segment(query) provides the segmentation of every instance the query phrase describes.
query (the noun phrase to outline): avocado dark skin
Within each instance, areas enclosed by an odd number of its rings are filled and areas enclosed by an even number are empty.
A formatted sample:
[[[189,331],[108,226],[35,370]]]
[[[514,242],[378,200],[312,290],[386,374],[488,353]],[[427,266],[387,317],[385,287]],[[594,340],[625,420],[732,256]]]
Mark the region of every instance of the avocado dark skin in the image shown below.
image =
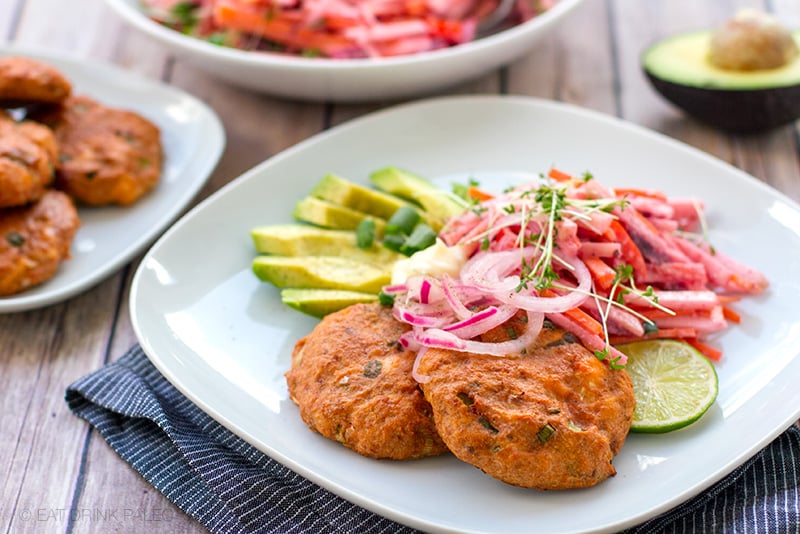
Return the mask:
[[[788,124],[800,117],[800,54],[797,46],[800,41],[800,34],[790,32],[769,15],[753,10],[744,10],[715,31],[696,32],[669,37],[650,47],[642,57],[643,69],[652,86],[666,99],[697,119],[714,127],[732,132],[749,133],[764,131]]]
[[[793,122],[800,114],[800,84],[792,86],[760,89],[728,90],[693,87],[667,81],[659,78],[645,71],[646,76],[654,88],[665,98],[694,118],[713,127],[736,133],[756,133],[776,128]]]

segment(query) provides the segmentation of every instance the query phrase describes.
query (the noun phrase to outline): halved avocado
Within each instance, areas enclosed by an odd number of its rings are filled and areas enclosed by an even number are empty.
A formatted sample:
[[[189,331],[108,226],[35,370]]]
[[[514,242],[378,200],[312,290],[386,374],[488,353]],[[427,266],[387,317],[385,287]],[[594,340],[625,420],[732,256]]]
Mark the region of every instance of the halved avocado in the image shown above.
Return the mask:
[[[655,89],[668,100],[699,120],[718,128],[736,132],[753,132],[766,130],[789,123],[800,117],[800,54],[795,54],[784,64],[778,67],[744,70],[721,68],[713,63],[710,56],[714,31],[708,30],[677,35],[665,39],[648,48],[642,56],[642,64],[645,74]],[[800,31],[790,33],[796,45],[800,48]]]

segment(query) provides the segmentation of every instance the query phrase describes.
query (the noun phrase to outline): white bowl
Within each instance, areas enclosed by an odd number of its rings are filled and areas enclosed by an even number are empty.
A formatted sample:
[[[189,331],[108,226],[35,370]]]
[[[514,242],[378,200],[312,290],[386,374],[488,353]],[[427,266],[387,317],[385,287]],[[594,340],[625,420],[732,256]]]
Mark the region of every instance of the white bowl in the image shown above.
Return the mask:
[[[425,94],[469,80],[514,60],[532,48],[533,44],[555,26],[557,22],[583,0],[561,0],[551,9],[524,23],[493,35],[454,47],[406,56],[362,59],[329,59],[296,57],[263,52],[249,52],[214,45],[199,39],[186,36],[150,20],[139,7],[139,0],[107,0],[108,4],[128,23],[161,43],[196,66],[239,86],[287,98],[323,101],[361,101],[403,98]]]

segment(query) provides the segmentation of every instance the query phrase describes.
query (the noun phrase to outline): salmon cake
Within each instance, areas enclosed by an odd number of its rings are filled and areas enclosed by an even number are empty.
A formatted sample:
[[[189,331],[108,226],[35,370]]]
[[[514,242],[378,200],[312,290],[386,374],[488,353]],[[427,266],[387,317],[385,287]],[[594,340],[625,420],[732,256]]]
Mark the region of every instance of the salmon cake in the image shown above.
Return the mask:
[[[447,450],[435,427],[430,406],[423,396],[411,373],[416,354],[403,348],[397,340],[409,327],[395,320],[390,309],[375,303],[354,305],[324,317],[311,333],[298,341],[293,351],[291,369],[285,374],[291,399],[298,405],[302,419],[311,429],[365,456],[382,459],[405,460],[442,454]]]
[[[0,296],[12,295],[42,283],[54,276],[63,260],[69,258],[71,243],[80,224],[77,211],[72,200],[64,193],[50,189],[37,201],[25,206],[0,210],[0,292]]]
[[[451,452],[458,458],[511,485],[544,490],[554,490],[591,487],[616,474],[611,460],[620,450],[628,434],[635,404],[631,379],[624,370],[613,370],[578,342],[576,338],[546,322],[536,342],[521,354],[499,357],[437,349],[427,350],[419,365],[419,373],[429,378],[421,386],[427,400],[431,403],[437,428]]]
[[[59,148],[59,155],[56,170],[56,186],[81,203],[94,206],[117,204],[130,205],[156,186],[161,176],[163,155],[159,128],[149,120],[134,112],[106,106],[89,97],[77,95],[69,97],[61,106],[47,110],[37,110],[30,114],[32,118],[45,124],[54,131]]]
[[[30,121],[17,122],[4,112],[0,112],[0,208],[23,205],[39,199],[53,182],[57,155],[57,143],[52,132],[44,126]]]
[[[0,57],[0,106],[10,108],[38,104],[57,104],[64,101],[72,92],[71,82],[55,67],[31,58],[16,56]]]

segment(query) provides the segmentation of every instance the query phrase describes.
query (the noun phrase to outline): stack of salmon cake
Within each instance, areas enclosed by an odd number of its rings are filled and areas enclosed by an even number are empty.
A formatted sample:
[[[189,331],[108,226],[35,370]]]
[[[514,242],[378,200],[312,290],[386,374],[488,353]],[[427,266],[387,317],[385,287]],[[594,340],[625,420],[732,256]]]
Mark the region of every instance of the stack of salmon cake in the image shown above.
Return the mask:
[[[70,257],[70,246],[80,225],[77,206],[129,205],[153,188],[160,178],[163,157],[159,128],[136,113],[106,106],[86,96],[74,94],[72,82],[55,67],[28,57],[7,56],[0,59],[0,297],[16,294],[47,281],[54,276],[62,262]]]
[[[314,330],[296,343],[286,378],[290,397],[299,408],[300,416],[311,429],[363,455],[378,459],[411,460],[448,453],[509,485],[546,490],[592,487],[617,473],[611,462],[621,449],[629,431],[635,403],[631,379],[623,369],[611,369],[570,334],[547,322],[538,337],[522,352],[502,357],[430,348],[418,362],[416,353],[401,346],[400,337],[412,327],[396,320],[391,309],[378,303],[356,304],[324,317]],[[502,342],[515,337],[526,327],[519,316],[483,335],[483,341]],[[414,366],[425,379],[419,384],[414,377]]]

